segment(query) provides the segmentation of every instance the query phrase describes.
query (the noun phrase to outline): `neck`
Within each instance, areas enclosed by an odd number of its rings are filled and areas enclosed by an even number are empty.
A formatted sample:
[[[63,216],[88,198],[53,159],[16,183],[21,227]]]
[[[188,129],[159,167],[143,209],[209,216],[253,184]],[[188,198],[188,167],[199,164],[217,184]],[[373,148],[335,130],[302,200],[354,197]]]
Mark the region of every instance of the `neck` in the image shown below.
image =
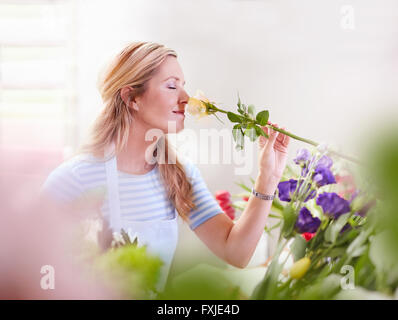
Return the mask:
[[[117,166],[118,170],[129,173],[134,174],[144,174],[148,172],[154,168],[156,164],[152,164],[148,162],[146,158],[146,154],[152,155],[155,149],[156,145],[154,142],[156,140],[150,141],[145,141],[145,135],[149,128],[139,122],[134,122],[134,120],[130,128],[128,141],[126,145],[117,155]]]

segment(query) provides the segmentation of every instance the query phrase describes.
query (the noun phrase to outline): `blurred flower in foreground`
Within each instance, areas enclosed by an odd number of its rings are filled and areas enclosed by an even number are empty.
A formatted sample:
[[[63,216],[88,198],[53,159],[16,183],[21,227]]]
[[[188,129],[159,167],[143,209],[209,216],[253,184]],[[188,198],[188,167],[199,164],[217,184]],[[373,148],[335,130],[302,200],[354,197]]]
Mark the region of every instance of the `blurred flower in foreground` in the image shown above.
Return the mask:
[[[2,195],[2,223],[0,223],[0,289],[0,299],[107,299],[118,298],[118,295],[103,284],[100,279],[94,279],[88,270],[84,260],[90,260],[97,252],[82,236],[82,220],[88,217],[89,210],[77,210],[71,207],[62,207],[40,196],[37,191],[37,185],[31,182],[29,176],[23,176],[19,179],[13,175],[12,179],[2,176],[0,180],[0,191]],[[50,274],[47,270],[53,269],[53,289],[45,287],[51,283]],[[88,201],[86,208],[90,205]]]
[[[115,291],[122,293],[124,297],[131,299],[151,299],[156,292],[156,286],[160,276],[160,269],[163,263],[159,257],[153,256],[148,253],[145,246],[139,247],[133,243],[129,242],[128,244],[109,250],[100,256],[95,261],[95,272],[109,282],[108,285],[113,287]]]
[[[307,257],[305,257],[299,260],[294,263],[290,270],[290,275],[292,279],[301,279],[305,274],[308,270],[310,266],[311,262],[311,260]]]
[[[235,210],[233,206],[232,205],[231,198],[231,194],[227,191],[225,190],[221,190],[216,192],[215,197],[223,211],[233,220],[235,217]]]

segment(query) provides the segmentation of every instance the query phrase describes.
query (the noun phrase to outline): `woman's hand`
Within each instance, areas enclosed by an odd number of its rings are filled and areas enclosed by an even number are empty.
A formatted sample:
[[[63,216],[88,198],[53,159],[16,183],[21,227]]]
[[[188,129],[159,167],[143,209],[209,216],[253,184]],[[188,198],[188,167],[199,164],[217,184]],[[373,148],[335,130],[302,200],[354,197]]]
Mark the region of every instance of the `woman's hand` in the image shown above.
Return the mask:
[[[265,136],[260,136],[258,142],[260,152],[259,155],[259,175],[263,181],[264,184],[271,184],[274,189],[275,189],[281,178],[286,165],[288,153],[288,146],[290,141],[290,137],[265,126],[261,128],[269,136],[268,140]],[[278,124],[267,123],[278,128]]]

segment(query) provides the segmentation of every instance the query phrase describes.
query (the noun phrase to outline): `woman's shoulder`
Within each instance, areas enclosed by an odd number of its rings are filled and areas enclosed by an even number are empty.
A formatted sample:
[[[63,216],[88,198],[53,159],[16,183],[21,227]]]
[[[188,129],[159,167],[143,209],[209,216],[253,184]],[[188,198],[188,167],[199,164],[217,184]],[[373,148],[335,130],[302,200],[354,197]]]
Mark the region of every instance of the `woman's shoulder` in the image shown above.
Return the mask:
[[[104,162],[90,155],[84,154],[79,154],[71,157],[60,164],[57,167],[51,171],[42,185],[41,191],[50,195],[63,202],[71,200],[78,197],[84,190],[84,184],[82,178],[82,174],[87,170],[91,170],[97,168],[104,168]]]
[[[57,166],[49,175],[55,176],[60,175],[74,175],[80,178],[80,174],[86,169],[104,167],[104,162],[97,158],[89,154],[77,154],[67,159]]]
[[[183,156],[179,156],[178,158],[180,162],[183,166],[188,177],[193,178],[197,177],[197,175],[200,175],[200,172],[197,166],[190,158]]]

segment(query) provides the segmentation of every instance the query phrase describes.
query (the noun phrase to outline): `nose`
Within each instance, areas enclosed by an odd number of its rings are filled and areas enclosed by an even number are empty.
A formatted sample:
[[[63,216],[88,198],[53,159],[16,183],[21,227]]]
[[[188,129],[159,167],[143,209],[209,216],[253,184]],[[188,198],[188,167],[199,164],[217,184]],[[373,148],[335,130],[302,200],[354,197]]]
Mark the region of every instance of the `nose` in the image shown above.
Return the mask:
[[[189,99],[189,96],[185,90],[186,89],[182,89],[180,97],[180,104],[187,104]]]

